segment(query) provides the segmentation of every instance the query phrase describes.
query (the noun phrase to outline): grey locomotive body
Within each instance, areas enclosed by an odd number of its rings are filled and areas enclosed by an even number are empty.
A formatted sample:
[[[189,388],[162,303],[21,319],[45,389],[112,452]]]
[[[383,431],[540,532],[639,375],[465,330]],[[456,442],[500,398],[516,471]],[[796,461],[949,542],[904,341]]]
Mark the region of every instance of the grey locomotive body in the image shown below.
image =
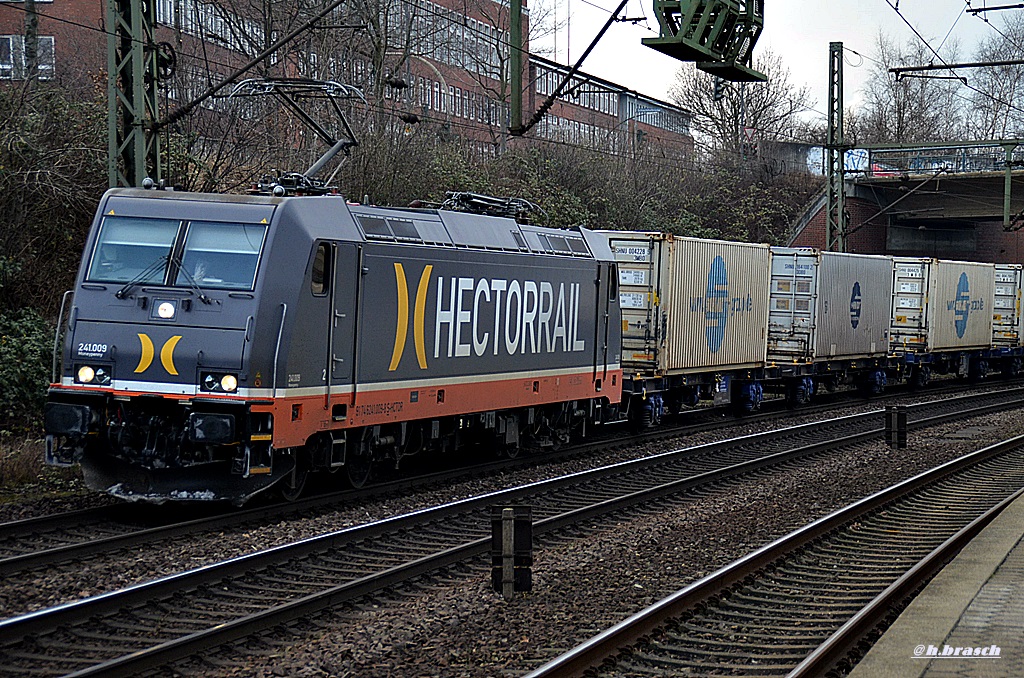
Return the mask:
[[[620,399],[618,282],[606,241],[586,231],[564,231],[520,225],[515,220],[433,210],[403,210],[351,205],[340,197],[224,196],[120,189],[105,194],[88,241],[67,319],[60,373],[51,387],[46,419],[50,463],[81,463],[89,486],[133,499],[243,499],[274,484],[297,494],[310,470],[344,470],[355,485],[364,483],[375,464],[398,464],[404,455],[448,449],[467,439],[487,441],[510,453],[527,437],[541,445],[563,441],[587,424],[601,420]]]

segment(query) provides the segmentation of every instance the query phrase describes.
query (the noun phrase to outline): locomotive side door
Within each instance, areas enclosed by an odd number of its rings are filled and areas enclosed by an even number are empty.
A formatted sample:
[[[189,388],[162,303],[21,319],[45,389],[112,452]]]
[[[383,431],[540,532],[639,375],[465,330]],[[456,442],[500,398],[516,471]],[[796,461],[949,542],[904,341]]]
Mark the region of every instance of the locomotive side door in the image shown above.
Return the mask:
[[[328,340],[327,371],[330,376],[328,382],[329,390],[342,385],[353,384],[355,365],[356,324],[361,286],[361,266],[362,247],[355,244],[342,242],[335,245],[333,274],[332,311],[328,320]]]

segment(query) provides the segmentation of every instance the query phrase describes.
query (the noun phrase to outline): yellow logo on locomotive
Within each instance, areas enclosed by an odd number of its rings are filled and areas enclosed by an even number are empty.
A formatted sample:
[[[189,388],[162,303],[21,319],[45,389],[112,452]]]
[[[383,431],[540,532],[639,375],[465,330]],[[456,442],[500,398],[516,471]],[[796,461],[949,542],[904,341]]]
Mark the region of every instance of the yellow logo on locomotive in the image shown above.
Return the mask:
[[[182,335],[174,335],[165,342],[160,351],[160,361],[167,373],[173,376],[178,376],[178,372],[173,362],[173,352],[178,342],[182,339]],[[138,333],[141,345],[141,352],[139,364],[134,371],[137,374],[145,372],[150,366],[153,360],[155,352],[153,343],[150,337],[144,333]]]
[[[407,340],[409,316],[409,291],[404,266],[396,261],[394,265],[396,278],[398,307],[395,340],[389,371],[395,371],[400,363]],[[421,274],[415,297],[414,326],[414,341],[417,360],[420,369],[427,369],[425,343],[425,311],[430,275],[434,265],[426,265]]]

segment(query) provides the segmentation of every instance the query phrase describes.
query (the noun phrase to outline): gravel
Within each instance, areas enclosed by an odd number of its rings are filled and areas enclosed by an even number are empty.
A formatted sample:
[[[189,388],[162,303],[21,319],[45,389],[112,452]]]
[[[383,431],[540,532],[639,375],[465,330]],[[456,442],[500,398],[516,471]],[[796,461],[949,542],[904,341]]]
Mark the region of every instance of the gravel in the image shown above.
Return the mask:
[[[866,445],[796,465],[784,472],[750,476],[693,497],[588,526],[536,544],[533,591],[506,602],[490,590],[488,568],[483,562],[389,598],[363,601],[292,629],[288,639],[268,649],[264,638],[257,653],[229,659],[226,667],[206,663],[180,667],[184,675],[478,676],[517,675],[694,580],[820,516],[935,465],[1024,430],[1024,420],[1006,413],[970,420],[971,430],[962,438],[964,423],[912,435],[909,449],[894,451],[881,445]],[[632,449],[590,459],[540,466],[492,478],[468,481],[395,499],[383,500],[321,516],[215,534],[200,534],[120,558],[88,560],[70,571],[38,572],[32,587],[0,583],[0,615],[9,616],[118,588],[274,545],[419,508],[655,451]],[[686,446],[774,427],[770,424],[756,424],[686,439]],[[879,407],[860,405],[836,412],[836,417]],[[657,450],[670,449],[673,443],[661,442]]]
[[[198,663],[178,668],[184,675],[265,677],[278,675],[385,676],[423,675],[474,676],[519,675],[691,582],[827,513],[943,462],[1024,431],[1024,422],[1012,414],[998,414],[972,420],[965,435],[964,423],[911,434],[911,446],[901,451],[873,443],[817,458],[780,473],[764,473],[735,480],[700,497],[665,504],[661,510],[644,511],[539,544],[535,554],[533,591],[506,601],[490,590],[488,569],[482,563],[467,574],[388,600],[369,601],[326,617],[321,626],[311,626],[270,655],[250,655],[230,668]]]

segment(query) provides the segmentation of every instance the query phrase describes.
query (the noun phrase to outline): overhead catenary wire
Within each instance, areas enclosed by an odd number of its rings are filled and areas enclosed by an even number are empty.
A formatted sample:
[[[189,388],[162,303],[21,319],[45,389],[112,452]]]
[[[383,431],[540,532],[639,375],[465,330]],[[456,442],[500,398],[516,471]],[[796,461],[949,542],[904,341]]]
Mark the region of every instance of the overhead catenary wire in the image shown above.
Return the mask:
[[[944,66],[949,66],[945,60],[931,45],[899,9],[899,5],[898,0],[893,4],[892,0],[883,0],[891,8],[892,8],[923,44],[939,61]],[[979,94],[1013,110],[1024,113],[1024,109],[1018,107],[1013,104],[969,84],[965,84],[964,86]],[[955,76],[955,71],[950,67],[950,71]]]

